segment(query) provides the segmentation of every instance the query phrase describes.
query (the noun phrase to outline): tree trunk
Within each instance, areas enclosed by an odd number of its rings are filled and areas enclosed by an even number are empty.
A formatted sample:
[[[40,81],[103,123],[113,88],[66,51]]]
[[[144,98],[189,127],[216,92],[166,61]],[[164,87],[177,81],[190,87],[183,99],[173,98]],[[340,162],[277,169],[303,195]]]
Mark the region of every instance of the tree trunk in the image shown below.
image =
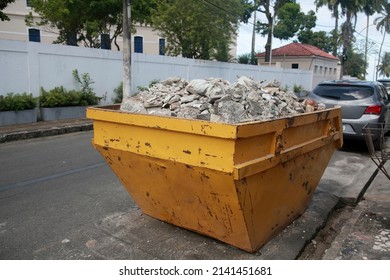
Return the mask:
[[[273,33],[272,35],[273,25],[273,18],[271,14],[270,13],[267,17],[269,24],[268,28],[269,30],[267,37],[267,40],[265,48],[265,62],[271,62],[271,57],[272,41]]]
[[[338,8],[336,4],[333,9],[334,13],[335,21],[335,27],[333,36],[332,40],[333,38],[332,54],[336,57],[337,57],[338,41],[337,43],[338,39],[337,33],[338,31],[338,23],[339,17],[337,8]]]
[[[73,32],[68,32],[70,33],[66,34],[66,45],[73,46],[78,46],[77,41],[77,33]]]
[[[123,0],[123,67],[124,71],[123,82],[123,98],[130,98],[131,94],[131,0]]]
[[[380,63],[381,57],[382,48],[385,40],[386,31],[384,31],[382,42],[380,46],[380,48],[378,56],[378,60],[375,71],[375,78],[377,81],[378,77],[378,71]]]
[[[367,62],[368,46],[368,37],[369,21],[369,15],[367,15],[366,31],[365,48],[365,63],[364,67],[365,67],[364,75],[364,79],[366,79],[367,69]]]
[[[350,47],[351,21],[351,13],[348,9],[346,15],[346,20],[345,24],[344,33],[343,47],[341,63],[340,79],[342,79],[344,72],[344,66],[345,62],[347,59],[347,54],[348,50]]]

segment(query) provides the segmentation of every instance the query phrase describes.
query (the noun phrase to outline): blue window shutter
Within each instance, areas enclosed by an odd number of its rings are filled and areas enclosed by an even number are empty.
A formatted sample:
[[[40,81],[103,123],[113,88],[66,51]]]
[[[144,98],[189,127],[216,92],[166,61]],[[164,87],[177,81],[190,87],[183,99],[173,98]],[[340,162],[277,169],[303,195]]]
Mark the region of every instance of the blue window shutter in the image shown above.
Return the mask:
[[[159,55],[165,55],[165,39],[161,38],[159,40]]]
[[[40,30],[38,29],[32,28],[28,30],[29,34],[29,41],[34,42],[41,42],[40,35]]]
[[[101,34],[101,49],[104,49],[111,50],[111,46],[110,35],[108,34]]]
[[[143,37],[137,36],[135,36],[134,39],[134,52],[137,53],[143,53]]]

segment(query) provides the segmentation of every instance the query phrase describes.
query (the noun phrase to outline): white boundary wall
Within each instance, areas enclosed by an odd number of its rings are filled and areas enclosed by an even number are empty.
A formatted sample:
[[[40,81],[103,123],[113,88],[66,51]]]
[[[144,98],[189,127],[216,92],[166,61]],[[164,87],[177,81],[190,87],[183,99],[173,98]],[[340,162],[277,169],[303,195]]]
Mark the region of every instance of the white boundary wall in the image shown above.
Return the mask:
[[[78,85],[72,75],[72,70],[77,69],[80,74],[88,73],[94,82],[93,87],[98,96],[104,97],[102,104],[111,103],[113,91],[121,82],[123,73],[122,68],[122,53],[115,51],[75,47],[59,45],[50,45],[31,42],[25,42],[5,40],[0,40],[0,96],[10,92],[18,93],[27,92],[38,97],[41,86],[47,90],[61,85],[68,89],[77,89]],[[136,92],[138,86],[148,86],[151,80],[162,80],[168,77],[179,76],[188,80],[199,78],[221,78],[232,82],[236,81],[237,76],[249,76],[257,80],[279,80],[283,86],[288,86],[291,90],[294,85],[300,85],[307,90],[311,90],[313,86],[313,75],[310,71],[295,69],[285,69],[272,67],[248,65],[189,59],[165,56],[138,54],[132,54],[132,93]]]

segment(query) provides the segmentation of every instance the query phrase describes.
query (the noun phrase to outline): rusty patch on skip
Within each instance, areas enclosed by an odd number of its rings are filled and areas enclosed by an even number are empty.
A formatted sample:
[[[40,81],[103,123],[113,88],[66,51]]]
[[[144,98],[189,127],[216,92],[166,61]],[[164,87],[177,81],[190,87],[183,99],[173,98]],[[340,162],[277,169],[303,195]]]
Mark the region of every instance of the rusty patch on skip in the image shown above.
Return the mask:
[[[145,146],[150,147],[152,147],[150,143],[146,142],[145,141]]]
[[[212,157],[216,158],[217,156],[216,155],[206,154],[205,155],[205,156]]]
[[[183,153],[190,154],[191,154],[191,151],[187,150],[183,150]]]

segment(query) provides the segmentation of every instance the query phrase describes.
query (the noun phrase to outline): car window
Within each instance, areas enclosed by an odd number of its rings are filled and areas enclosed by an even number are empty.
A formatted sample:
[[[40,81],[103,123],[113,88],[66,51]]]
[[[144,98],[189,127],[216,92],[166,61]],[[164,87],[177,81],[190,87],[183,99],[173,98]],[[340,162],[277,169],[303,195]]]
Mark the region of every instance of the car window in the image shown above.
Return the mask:
[[[387,91],[385,87],[383,86],[379,86],[379,90],[378,91],[380,95],[383,100],[387,100],[389,99]]]
[[[390,87],[390,81],[383,81],[379,80],[380,84],[381,83],[386,87]]]
[[[373,89],[370,87],[361,86],[347,85],[318,85],[313,91],[313,93],[324,98],[339,100],[357,100],[364,99],[370,97],[374,94]]]

